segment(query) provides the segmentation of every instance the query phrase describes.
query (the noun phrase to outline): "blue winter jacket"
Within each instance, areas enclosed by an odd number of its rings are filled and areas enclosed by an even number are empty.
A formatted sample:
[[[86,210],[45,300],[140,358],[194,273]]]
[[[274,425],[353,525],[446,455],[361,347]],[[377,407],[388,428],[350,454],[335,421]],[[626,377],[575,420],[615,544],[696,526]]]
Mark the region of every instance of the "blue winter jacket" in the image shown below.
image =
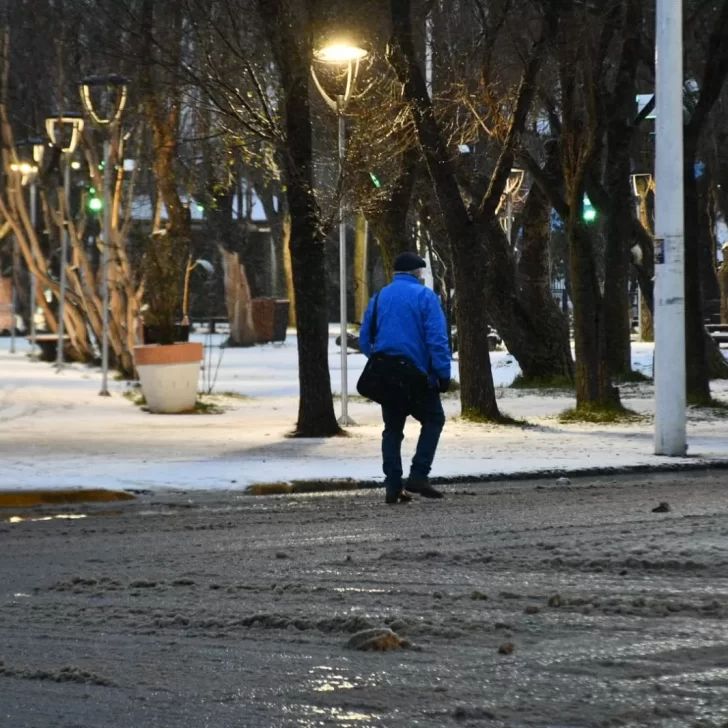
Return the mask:
[[[451,378],[451,359],[446,322],[439,299],[433,291],[423,285],[412,275],[400,273],[395,275],[393,283],[383,289],[369,304],[360,333],[360,344],[362,352],[368,357],[375,353],[404,357],[423,372],[438,378]],[[371,330],[375,301],[377,301],[377,328],[375,342],[371,344]]]

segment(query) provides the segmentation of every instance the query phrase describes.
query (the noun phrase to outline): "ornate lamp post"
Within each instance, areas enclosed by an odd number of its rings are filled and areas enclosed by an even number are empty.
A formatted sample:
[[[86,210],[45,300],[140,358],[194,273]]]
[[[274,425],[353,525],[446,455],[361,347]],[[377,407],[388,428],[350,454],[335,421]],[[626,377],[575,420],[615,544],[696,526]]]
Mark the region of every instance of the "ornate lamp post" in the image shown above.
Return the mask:
[[[650,192],[654,192],[655,188],[654,180],[651,173],[640,173],[630,175],[634,195],[637,200],[636,207],[637,215],[645,229],[649,229],[647,203],[647,199]],[[643,342],[644,331],[643,310],[643,306],[641,290],[638,285],[637,290],[638,326],[639,340]]]
[[[509,176],[499,208],[500,211],[505,201],[506,211],[506,216],[501,222],[503,228],[508,238],[509,245],[513,244],[512,238],[513,218],[513,204],[515,199],[523,184],[525,175],[524,170],[513,167]]]
[[[71,212],[70,187],[71,158],[77,148],[84,126],[84,120],[82,114],[76,113],[61,113],[46,119],[46,129],[52,145],[61,149],[63,161],[65,222],[62,234],[61,243],[58,321],[58,341],[56,367],[60,371],[64,365],[65,313],[66,279],[66,269],[68,261],[69,227]]]
[[[102,281],[103,309],[102,360],[102,384],[100,396],[110,396],[108,389],[109,345],[109,306],[110,300],[109,275],[111,237],[111,151],[113,137],[117,130],[128,99],[129,80],[119,75],[97,76],[85,77],[79,84],[79,89],[84,108],[89,118],[96,127],[106,132],[104,143],[104,181],[103,204],[104,222],[103,277]]]
[[[29,207],[31,226],[35,232],[37,225],[37,176],[44,157],[45,145],[42,139],[34,138],[21,141],[16,144],[17,161],[11,164],[11,171],[21,176],[21,186],[28,186],[30,194]],[[36,343],[36,335],[35,314],[37,306],[37,278],[31,269],[30,274],[30,332],[31,356],[35,353]],[[13,316],[13,338],[14,336],[14,323],[15,319]],[[12,347],[14,351],[14,340]]]
[[[356,45],[338,40],[315,51],[314,58],[316,62],[343,67],[346,71],[346,80],[345,91],[334,98],[323,89],[315,70],[315,63],[311,68],[312,77],[316,86],[326,103],[338,115],[338,141],[339,173],[343,173],[346,151],[346,139],[345,110],[354,93],[359,71],[360,61],[368,55],[368,51]],[[343,200],[340,200],[339,207],[340,310],[341,332],[341,378],[342,410],[339,424],[346,426],[355,424],[348,414],[348,397],[347,326],[347,267],[346,224]]]

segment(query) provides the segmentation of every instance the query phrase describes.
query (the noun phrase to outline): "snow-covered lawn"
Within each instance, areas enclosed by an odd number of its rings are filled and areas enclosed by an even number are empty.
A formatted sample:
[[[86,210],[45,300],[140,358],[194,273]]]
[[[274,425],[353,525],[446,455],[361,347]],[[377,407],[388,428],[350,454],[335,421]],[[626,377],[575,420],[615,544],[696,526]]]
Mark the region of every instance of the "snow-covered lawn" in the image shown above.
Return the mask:
[[[295,424],[298,402],[296,338],[290,335],[287,344],[224,350],[214,392],[244,394],[248,399],[224,397],[228,411],[221,415],[154,416],[140,410],[122,396],[128,385],[113,381],[111,398],[99,398],[99,370],[74,365],[57,374],[51,365],[28,360],[26,342],[11,356],[8,339],[0,339],[0,489],[75,487],[244,489],[249,483],[334,478],[380,479],[379,444],[381,426],[378,408],[355,398],[349,410],[358,424],[347,437],[330,440],[295,440],[284,437]],[[548,469],[564,471],[655,464],[668,461],[652,455],[652,428],[649,422],[615,426],[560,425],[554,416],[574,403],[566,394],[524,392],[507,388],[519,371],[514,359],[505,352],[495,352],[491,359],[502,411],[532,423],[533,428],[492,427],[457,421],[459,403],[455,398],[445,402],[449,418],[433,476],[508,474]],[[728,419],[703,414],[689,417],[690,461],[728,459]],[[624,404],[647,415],[652,411],[652,389],[648,384],[623,388]],[[633,346],[635,367],[651,375],[652,346],[639,344]],[[339,392],[340,360],[332,331],[330,363],[333,391]],[[351,393],[364,363],[364,356],[352,354],[348,360]],[[405,455],[410,457],[418,431],[414,422],[408,428]],[[714,391],[728,399],[728,386],[719,383]]]

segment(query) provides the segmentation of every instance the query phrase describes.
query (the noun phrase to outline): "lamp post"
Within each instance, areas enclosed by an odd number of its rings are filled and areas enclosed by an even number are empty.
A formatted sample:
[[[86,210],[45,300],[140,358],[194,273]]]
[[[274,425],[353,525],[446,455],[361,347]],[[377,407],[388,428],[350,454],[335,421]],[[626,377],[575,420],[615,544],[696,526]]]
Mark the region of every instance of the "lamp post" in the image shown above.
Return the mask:
[[[655,421],[654,454],[683,457],[687,451],[686,432],[686,371],[685,324],[683,143],[683,0],[657,0],[656,61],[656,152],[655,175],[656,192],[655,287]]]
[[[66,277],[66,268],[68,263],[69,227],[71,216],[70,184],[71,158],[78,145],[79,139],[84,127],[84,120],[82,115],[77,113],[63,113],[46,119],[46,129],[52,144],[61,149],[63,162],[65,222],[61,240],[58,322],[58,340],[56,366],[59,372],[63,367],[64,361],[65,317]]]
[[[637,201],[636,208],[637,217],[645,228],[648,229],[647,210],[647,199],[649,192],[654,190],[654,183],[652,174],[648,173],[637,173],[630,176],[632,185],[633,193]],[[640,342],[643,341],[644,334],[643,305],[641,289],[638,285],[637,288],[638,332]]]
[[[342,66],[346,69],[346,81],[345,92],[333,98],[324,90],[312,65],[311,72],[315,84],[328,106],[338,115],[338,144],[339,174],[343,173],[346,151],[346,137],[345,110],[354,92],[359,71],[360,62],[369,53],[363,48],[346,43],[333,43],[314,52],[314,59],[323,64]],[[347,327],[347,264],[346,225],[343,199],[339,200],[339,213],[340,311],[341,333],[341,384],[342,410],[339,422],[343,427],[356,424],[348,415],[348,366],[347,355],[348,351],[347,340],[348,336]]]
[[[79,82],[79,90],[85,111],[95,126],[107,133],[104,142],[104,188],[103,195],[104,233],[102,292],[103,299],[102,334],[102,383],[100,396],[110,396],[108,389],[109,345],[109,313],[110,301],[109,278],[111,234],[111,150],[113,137],[118,127],[128,99],[129,80],[119,75],[97,76],[88,76]]]
[[[16,318],[18,306],[17,282],[18,268],[18,250],[17,237],[13,236],[12,261],[12,276],[11,280],[12,288],[11,311],[11,337],[10,354],[16,354],[16,337],[17,331]],[[23,162],[16,160],[10,164],[10,171],[15,174],[20,175],[21,185],[24,186],[29,178],[36,173],[37,169],[35,165],[29,162]]]
[[[43,140],[35,138],[18,142],[16,146],[18,161],[11,165],[11,171],[21,175],[21,185],[29,187],[29,210],[31,226],[35,233],[37,226],[37,176],[43,160],[45,145]],[[36,343],[36,332],[35,315],[37,307],[37,278],[31,267],[30,274],[30,330],[31,356],[35,355]]]
[[[514,200],[523,185],[525,174],[523,169],[513,168],[509,176],[498,210],[499,212],[505,201],[506,209],[506,215],[504,220],[502,220],[502,226],[508,238],[509,245],[512,245],[513,211],[513,206]]]

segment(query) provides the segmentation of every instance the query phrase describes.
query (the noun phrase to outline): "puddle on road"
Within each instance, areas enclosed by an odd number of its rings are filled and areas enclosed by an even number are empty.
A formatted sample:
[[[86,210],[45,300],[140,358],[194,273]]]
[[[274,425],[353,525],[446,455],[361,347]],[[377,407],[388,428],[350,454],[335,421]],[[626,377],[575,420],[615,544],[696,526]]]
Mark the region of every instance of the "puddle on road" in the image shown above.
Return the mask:
[[[362,593],[383,594],[387,593],[387,589],[375,588],[351,587],[337,587],[331,590],[335,592],[346,593]]]
[[[377,724],[373,722],[379,719],[378,715],[337,708],[323,708],[312,706],[300,706],[301,712],[306,712],[310,715],[295,717],[296,725],[306,728],[317,728],[334,723],[341,728],[374,728]]]
[[[56,514],[58,515],[40,516],[12,516],[3,520],[11,524],[14,524],[26,522],[41,522],[57,520],[76,520],[85,519],[89,516],[86,514]]]
[[[11,524],[70,520],[70,521],[87,519],[97,517],[109,517],[123,515],[129,511],[115,510],[100,510],[98,511],[90,511],[86,513],[64,513],[43,515],[38,513],[15,515],[0,518],[0,523],[4,522]]]
[[[339,674],[336,668],[327,666],[317,666],[308,671],[310,675],[314,676],[311,681],[313,691],[321,693],[333,692],[343,690],[350,690],[359,687],[373,687],[377,682],[371,678],[367,679],[360,675],[350,676]]]

